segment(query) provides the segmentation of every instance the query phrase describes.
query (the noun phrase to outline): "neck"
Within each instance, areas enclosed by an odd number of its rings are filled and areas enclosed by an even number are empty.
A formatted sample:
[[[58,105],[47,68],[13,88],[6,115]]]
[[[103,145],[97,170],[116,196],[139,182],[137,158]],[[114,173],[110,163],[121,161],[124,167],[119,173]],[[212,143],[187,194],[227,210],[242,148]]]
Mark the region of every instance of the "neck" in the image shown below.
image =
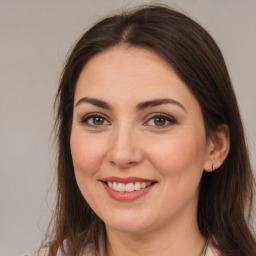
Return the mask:
[[[154,255],[171,256],[177,255],[182,256],[192,255],[190,256],[200,256],[205,246],[206,240],[201,234],[198,227],[196,219],[196,210],[194,215],[192,214],[186,218],[179,216],[171,223],[167,225],[139,233],[124,233],[108,227],[106,227],[108,240],[107,247],[109,256],[120,256],[118,255],[126,256],[130,255],[139,256],[143,255],[152,256]]]

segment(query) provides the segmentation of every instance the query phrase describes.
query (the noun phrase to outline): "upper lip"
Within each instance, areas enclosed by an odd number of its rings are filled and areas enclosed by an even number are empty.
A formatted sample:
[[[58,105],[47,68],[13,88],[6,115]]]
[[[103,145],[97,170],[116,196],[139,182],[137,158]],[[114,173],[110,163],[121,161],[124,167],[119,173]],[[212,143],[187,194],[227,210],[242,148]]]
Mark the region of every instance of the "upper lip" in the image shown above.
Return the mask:
[[[154,180],[148,179],[137,177],[124,177],[126,178],[114,176],[109,176],[111,177],[107,177],[101,180],[101,181],[106,182],[114,182],[128,184],[126,183],[141,182],[157,182]]]

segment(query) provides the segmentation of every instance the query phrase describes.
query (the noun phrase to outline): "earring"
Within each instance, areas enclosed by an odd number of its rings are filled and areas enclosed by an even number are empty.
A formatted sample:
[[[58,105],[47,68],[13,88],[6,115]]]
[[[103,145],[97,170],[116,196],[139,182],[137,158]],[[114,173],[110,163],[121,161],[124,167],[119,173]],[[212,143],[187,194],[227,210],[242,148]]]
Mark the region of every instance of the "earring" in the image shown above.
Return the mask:
[[[213,163],[212,165],[212,172],[216,171],[215,170],[215,167]]]

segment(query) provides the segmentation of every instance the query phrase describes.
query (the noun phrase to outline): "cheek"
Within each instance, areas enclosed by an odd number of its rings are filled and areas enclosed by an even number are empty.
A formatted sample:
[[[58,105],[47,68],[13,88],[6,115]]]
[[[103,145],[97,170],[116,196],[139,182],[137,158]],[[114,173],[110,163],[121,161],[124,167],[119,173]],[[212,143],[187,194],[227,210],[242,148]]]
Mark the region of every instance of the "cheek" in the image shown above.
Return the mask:
[[[169,138],[161,141],[153,147],[148,153],[149,158],[150,158],[155,170],[157,170],[160,175],[160,185],[162,189],[162,195],[158,200],[160,205],[166,205],[166,201],[169,202],[165,209],[163,214],[168,218],[173,214],[179,214],[180,210],[189,205],[194,208],[198,199],[199,186],[203,171],[203,166],[205,155],[205,141],[203,136],[201,141],[194,133],[187,132],[182,134],[175,134],[175,136]]]
[[[154,143],[154,147],[152,147],[148,154],[151,159],[151,161],[160,172],[166,175],[181,174],[181,173],[197,171],[200,175],[203,169],[205,158],[205,143],[204,136],[201,136],[202,139],[200,141],[200,136],[197,136],[193,133],[186,132],[181,134],[175,134],[175,136],[169,137],[164,139],[158,143]]]
[[[80,173],[84,175],[92,175],[96,173],[100,166],[103,158],[104,158],[105,150],[102,143],[96,141],[91,137],[87,135],[88,136],[85,136],[81,133],[75,132],[75,131],[71,133],[71,137],[70,142],[71,152],[74,168],[76,173]]]
[[[98,184],[98,176],[106,150],[102,143],[101,143],[91,136],[81,131],[74,129],[71,134],[70,142],[71,152],[73,163],[76,181],[80,190],[88,204],[94,209],[97,209],[97,204],[95,204],[95,197],[99,199],[102,194],[98,194],[96,188]]]

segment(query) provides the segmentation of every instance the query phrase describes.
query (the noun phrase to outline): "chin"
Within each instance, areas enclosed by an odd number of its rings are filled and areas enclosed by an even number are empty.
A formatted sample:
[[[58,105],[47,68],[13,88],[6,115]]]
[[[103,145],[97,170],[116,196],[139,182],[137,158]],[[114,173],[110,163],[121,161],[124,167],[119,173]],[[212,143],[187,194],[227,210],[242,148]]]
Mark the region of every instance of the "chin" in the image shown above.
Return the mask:
[[[138,213],[136,214],[126,214],[124,213],[118,216],[114,216],[107,218],[106,217],[106,221],[103,220],[108,230],[108,228],[116,230],[120,232],[129,233],[135,233],[137,234],[142,233],[148,230],[149,230],[152,225],[152,221],[150,221],[147,217],[139,215]]]

